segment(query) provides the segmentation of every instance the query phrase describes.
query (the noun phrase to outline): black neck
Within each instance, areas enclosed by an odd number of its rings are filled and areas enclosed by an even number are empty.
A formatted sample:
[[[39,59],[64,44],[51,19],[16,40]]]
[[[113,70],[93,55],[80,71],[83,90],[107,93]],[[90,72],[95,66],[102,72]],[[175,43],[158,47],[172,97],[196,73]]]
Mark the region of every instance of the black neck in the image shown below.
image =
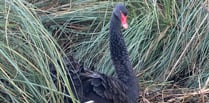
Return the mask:
[[[119,19],[114,15],[112,15],[110,26],[110,47],[111,57],[117,73],[119,79],[126,84],[128,84],[132,85],[136,83],[136,77],[133,71],[133,68],[129,58],[127,48],[125,44],[125,43],[121,30],[121,23]]]
[[[115,15],[112,15],[110,26],[110,48],[111,58],[113,62],[114,66],[116,70],[116,72],[120,81],[124,83],[128,88],[127,94],[129,97],[131,102],[129,103],[137,103],[138,91],[138,86],[136,76],[133,71],[133,68],[129,58],[127,48],[125,44],[125,43],[121,30],[121,23],[118,18],[115,17]]]

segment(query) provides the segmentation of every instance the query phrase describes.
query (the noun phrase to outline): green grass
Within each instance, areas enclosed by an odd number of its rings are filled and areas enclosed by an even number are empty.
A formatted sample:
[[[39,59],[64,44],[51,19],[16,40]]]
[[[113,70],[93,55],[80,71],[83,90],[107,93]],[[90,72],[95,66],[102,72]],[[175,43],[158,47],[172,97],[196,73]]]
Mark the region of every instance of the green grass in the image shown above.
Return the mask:
[[[58,65],[57,60],[62,61],[62,55],[73,55],[87,67],[93,66],[98,71],[110,75],[115,75],[109,53],[108,37],[109,21],[113,6],[116,2],[111,1],[79,0],[66,1],[60,0],[51,2],[46,0],[38,1],[29,0],[31,3],[25,1],[13,0],[0,1],[0,91],[0,102],[29,102],[27,103],[39,102],[44,103],[49,101],[54,103],[61,102],[64,94],[60,89],[55,86],[50,76],[49,63],[55,64],[61,81],[62,79],[70,91],[69,81],[64,70],[63,65]],[[209,44],[207,3],[206,0],[194,0],[190,1],[170,0],[147,0],[134,2],[129,0],[125,2],[129,11],[128,23],[130,28],[122,31],[126,42],[132,63],[137,74],[142,93],[146,93],[145,89],[149,89],[154,88],[154,90],[169,88],[170,85],[177,85],[183,88],[205,89],[209,86],[207,81],[209,73]],[[72,94],[68,95],[73,98]]]
[[[53,103],[62,102],[62,97],[64,93],[61,92],[60,88],[56,88],[54,84],[50,75],[49,63],[53,63],[57,67],[58,75],[64,82],[70,91],[69,81],[66,77],[66,73],[64,70],[63,65],[59,66],[56,60],[60,60],[61,58],[62,51],[54,39],[48,31],[44,28],[39,19],[34,11],[34,6],[26,2],[18,1],[13,1],[7,0],[9,1],[1,1],[1,21],[5,24],[1,26],[1,30],[0,59],[0,83],[1,91],[0,102],[9,102],[7,103],[15,102],[19,103],[27,102],[25,103],[39,102],[44,103],[49,101]]]

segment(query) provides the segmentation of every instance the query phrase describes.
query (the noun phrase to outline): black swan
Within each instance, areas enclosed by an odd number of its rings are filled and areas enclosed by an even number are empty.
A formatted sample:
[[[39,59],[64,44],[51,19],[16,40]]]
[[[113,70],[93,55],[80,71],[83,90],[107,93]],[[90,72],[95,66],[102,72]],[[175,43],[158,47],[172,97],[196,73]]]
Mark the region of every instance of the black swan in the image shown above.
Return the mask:
[[[136,76],[134,73],[133,68],[130,61],[124,39],[121,30],[121,23],[124,28],[127,28],[128,26],[126,22],[128,12],[126,8],[123,4],[116,4],[114,9],[112,15],[110,23],[110,33],[109,35],[111,58],[115,67],[118,78],[108,76],[104,74],[92,71],[84,68],[79,64],[71,57],[70,56],[66,59],[65,60],[66,67],[68,70],[69,76],[71,76],[75,87],[74,93],[77,94],[76,97],[81,103],[137,103],[138,99],[138,88]],[[68,98],[65,97],[65,103],[71,103],[72,101]],[[55,75],[53,75],[54,79],[54,82],[57,82],[56,79]],[[52,71],[52,74],[56,74],[56,71]],[[50,67],[53,68],[53,66]],[[51,69],[54,70],[56,69]]]

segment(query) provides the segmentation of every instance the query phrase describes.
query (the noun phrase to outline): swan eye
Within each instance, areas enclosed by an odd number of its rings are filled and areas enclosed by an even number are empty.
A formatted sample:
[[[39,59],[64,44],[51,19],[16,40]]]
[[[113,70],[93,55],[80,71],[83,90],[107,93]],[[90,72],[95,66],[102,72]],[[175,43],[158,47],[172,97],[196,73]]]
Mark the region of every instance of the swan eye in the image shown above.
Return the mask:
[[[127,13],[126,12],[122,13],[125,15],[123,16],[127,16]]]

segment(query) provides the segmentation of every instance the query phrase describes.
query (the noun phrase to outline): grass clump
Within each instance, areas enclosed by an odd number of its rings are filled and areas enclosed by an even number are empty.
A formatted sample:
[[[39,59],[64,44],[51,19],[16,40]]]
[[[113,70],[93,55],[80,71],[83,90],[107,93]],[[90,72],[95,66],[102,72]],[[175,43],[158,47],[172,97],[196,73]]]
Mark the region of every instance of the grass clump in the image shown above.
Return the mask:
[[[17,103],[24,103],[22,102],[30,103],[37,102],[44,103],[48,102],[52,103],[63,102],[63,95],[68,95],[61,91],[61,88],[56,88],[51,77],[50,72],[49,63],[53,63],[57,67],[58,77],[62,79],[69,91],[71,90],[69,84],[69,80],[66,76],[66,72],[64,70],[64,66],[57,63],[57,61],[62,61],[61,55],[62,51],[53,38],[49,32],[44,28],[39,19],[34,11],[34,6],[24,1],[13,0],[0,1],[1,7],[1,15],[1,22],[0,31],[1,35],[0,37],[1,41],[0,46],[0,88],[0,102],[5,103],[5,102],[10,103],[12,102]]]
[[[65,95],[60,89],[55,87],[50,76],[48,65],[51,62],[56,65],[60,77],[66,84],[70,91],[69,82],[65,75],[64,67],[59,65],[56,61],[61,59],[62,55],[74,55],[78,60],[83,62],[85,67],[93,66],[95,70],[110,75],[115,75],[109,53],[108,35],[109,31],[109,21],[113,6],[117,2],[109,1],[101,1],[89,0],[85,1],[79,0],[67,1],[59,0],[51,2],[42,0],[33,1],[29,0],[30,3],[16,0],[9,1],[1,1],[1,11],[0,31],[2,35],[0,37],[1,46],[0,53],[0,68],[1,78],[0,85],[3,89],[0,92],[4,95],[0,96],[0,100],[18,102],[54,102],[58,101],[63,102],[62,96]],[[208,94],[208,78],[209,66],[208,57],[209,50],[208,21],[208,7],[206,0],[194,0],[190,1],[174,0],[160,0],[148,1],[128,1],[124,2],[129,10],[129,29],[123,31],[123,33],[133,65],[138,77],[141,90],[142,101],[148,102],[152,101],[167,102],[171,102],[175,101],[182,102],[202,102],[206,101],[208,97],[203,93]],[[165,94],[170,96],[163,97]],[[201,97],[197,96],[205,95]],[[196,99],[190,99],[194,97]]]

